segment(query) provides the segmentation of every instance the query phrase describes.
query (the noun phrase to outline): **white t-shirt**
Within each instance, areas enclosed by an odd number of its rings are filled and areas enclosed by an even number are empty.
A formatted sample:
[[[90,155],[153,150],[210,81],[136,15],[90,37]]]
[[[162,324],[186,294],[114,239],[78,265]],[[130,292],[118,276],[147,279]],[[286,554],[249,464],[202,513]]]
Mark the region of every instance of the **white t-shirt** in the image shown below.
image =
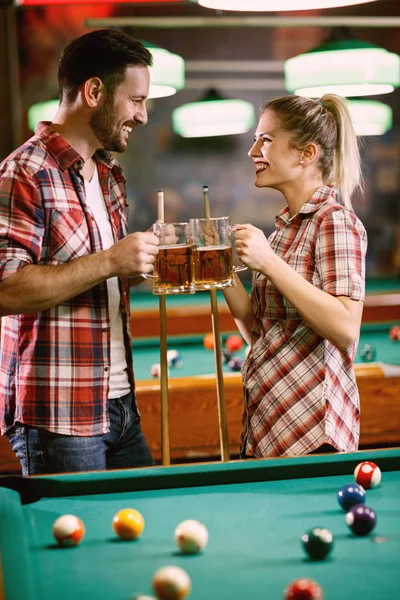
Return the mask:
[[[130,392],[130,387],[127,370],[127,366],[124,341],[123,336],[123,326],[120,308],[120,294],[118,282],[118,277],[107,279],[109,311],[111,331],[110,330],[111,348],[111,362],[109,386],[109,398],[116,398],[125,395]],[[103,249],[105,250],[109,248],[115,243],[113,236],[110,220],[99,181],[97,166],[95,164],[95,169],[94,174],[90,182],[84,180],[86,196],[86,201],[92,212],[100,232]]]

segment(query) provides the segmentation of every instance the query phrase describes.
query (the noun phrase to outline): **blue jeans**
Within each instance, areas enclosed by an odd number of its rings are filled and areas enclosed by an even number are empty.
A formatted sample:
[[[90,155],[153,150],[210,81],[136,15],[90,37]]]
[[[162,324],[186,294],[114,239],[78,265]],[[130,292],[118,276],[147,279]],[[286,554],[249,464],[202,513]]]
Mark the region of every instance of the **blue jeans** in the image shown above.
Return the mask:
[[[153,460],[141,429],[140,420],[133,403],[132,392],[125,396],[120,398],[109,400],[110,431],[106,434],[88,437],[54,434],[43,429],[24,425],[16,425],[7,434],[13,449],[20,461],[23,475],[44,474],[66,472],[127,468],[154,465]]]

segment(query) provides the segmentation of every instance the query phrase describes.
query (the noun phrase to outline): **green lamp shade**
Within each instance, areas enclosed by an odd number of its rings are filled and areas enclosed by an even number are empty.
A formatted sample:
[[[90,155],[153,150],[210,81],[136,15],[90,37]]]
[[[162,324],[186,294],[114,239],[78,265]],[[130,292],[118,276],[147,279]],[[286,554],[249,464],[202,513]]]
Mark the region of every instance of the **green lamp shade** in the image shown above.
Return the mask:
[[[59,99],[53,99],[51,100],[37,103],[29,107],[28,112],[28,126],[31,131],[35,131],[37,124],[41,121],[52,121],[57,111],[59,104]]]
[[[185,83],[185,78],[184,61],[182,57],[176,54],[172,53],[165,49],[145,43],[145,46],[149,49],[153,56],[153,65],[150,69],[150,83],[149,98],[156,98],[169,96],[174,94],[183,88]]]
[[[307,10],[320,9],[370,3],[378,0],[244,0],[192,0],[205,7],[214,9],[240,11],[253,11],[266,12]]]
[[[328,42],[307,53],[301,54],[286,61],[284,68],[285,82],[286,88],[289,92],[310,97],[319,97],[326,93],[333,93],[344,96],[364,96],[389,93],[400,85],[400,59],[398,55],[368,43],[351,39]]]
[[[220,136],[245,133],[254,125],[255,121],[254,108],[251,103],[237,99],[222,99],[220,100],[204,100],[183,105],[174,110],[172,116],[173,128],[176,133],[186,138]]]
[[[392,128],[392,108],[384,103],[372,100],[348,100],[348,106],[357,136],[382,135]]]

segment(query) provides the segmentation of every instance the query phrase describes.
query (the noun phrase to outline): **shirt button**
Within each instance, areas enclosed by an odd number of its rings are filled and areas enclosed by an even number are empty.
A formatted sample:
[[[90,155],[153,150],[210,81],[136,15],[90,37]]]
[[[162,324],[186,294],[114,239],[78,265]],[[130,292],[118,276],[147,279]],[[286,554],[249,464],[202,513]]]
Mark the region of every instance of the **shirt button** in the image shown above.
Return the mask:
[[[107,328],[102,328],[102,332],[105,333],[107,333]]]
[[[105,367],[104,370],[105,371],[107,372],[109,369],[108,367]]]

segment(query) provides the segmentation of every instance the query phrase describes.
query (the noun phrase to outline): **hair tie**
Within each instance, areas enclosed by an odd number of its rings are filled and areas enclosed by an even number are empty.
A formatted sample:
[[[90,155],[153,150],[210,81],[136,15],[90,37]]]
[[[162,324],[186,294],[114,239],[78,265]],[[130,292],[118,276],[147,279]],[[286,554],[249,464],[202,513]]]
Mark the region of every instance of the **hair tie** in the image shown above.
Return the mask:
[[[321,107],[325,108],[321,99],[317,99],[316,101]]]

